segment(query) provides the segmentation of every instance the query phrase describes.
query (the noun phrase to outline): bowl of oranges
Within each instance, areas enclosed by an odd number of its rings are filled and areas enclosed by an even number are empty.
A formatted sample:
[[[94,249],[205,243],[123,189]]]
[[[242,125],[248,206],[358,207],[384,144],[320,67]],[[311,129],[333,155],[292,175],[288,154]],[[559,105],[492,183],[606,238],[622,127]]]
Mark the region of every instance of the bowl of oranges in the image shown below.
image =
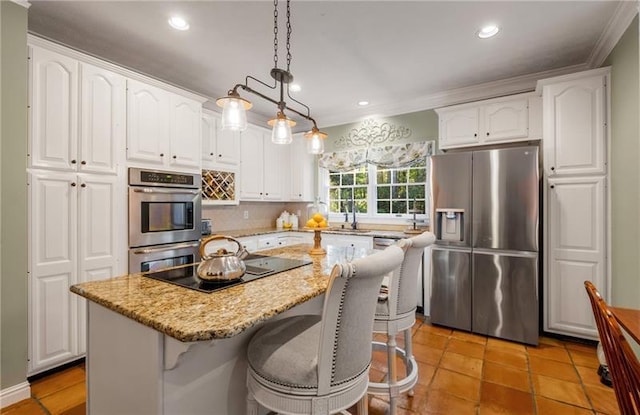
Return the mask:
[[[320,213],[314,213],[308,221],[306,222],[305,226],[310,229],[313,229],[326,228],[328,225],[326,218]]]

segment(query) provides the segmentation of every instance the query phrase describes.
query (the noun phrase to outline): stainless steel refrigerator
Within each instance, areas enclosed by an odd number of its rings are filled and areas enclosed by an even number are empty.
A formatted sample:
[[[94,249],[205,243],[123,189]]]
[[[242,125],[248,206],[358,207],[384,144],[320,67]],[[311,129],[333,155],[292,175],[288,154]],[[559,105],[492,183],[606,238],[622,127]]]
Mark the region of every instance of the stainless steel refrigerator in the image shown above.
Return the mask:
[[[433,156],[431,160],[431,198],[433,205],[433,229],[437,239],[432,250],[432,285],[430,306],[432,323],[519,342],[537,345],[539,332],[538,261],[539,239],[539,177],[538,146],[508,148],[455,153]]]

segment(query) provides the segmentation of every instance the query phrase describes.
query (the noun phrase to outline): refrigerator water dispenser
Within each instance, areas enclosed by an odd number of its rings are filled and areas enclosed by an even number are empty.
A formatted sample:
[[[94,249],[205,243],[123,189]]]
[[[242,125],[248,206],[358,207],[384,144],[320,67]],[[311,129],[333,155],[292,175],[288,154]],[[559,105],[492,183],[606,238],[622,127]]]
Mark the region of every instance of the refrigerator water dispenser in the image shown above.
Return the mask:
[[[444,241],[453,241],[462,242],[464,239],[463,229],[464,229],[463,223],[464,219],[464,209],[459,209],[445,208],[443,209],[436,209],[436,239]]]

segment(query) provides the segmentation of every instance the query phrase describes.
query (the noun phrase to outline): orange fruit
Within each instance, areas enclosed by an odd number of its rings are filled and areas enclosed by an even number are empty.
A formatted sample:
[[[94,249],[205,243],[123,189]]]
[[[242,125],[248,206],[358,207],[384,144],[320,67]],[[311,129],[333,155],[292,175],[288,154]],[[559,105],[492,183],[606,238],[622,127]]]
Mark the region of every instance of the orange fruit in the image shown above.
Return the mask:
[[[323,215],[320,213],[315,213],[312,217],[312,218],[315,222],[319,223],[325,220]]]
[[[318,225],[320,228],[324,228],[327,227],[327,223],[326,220],[322,220],[322,221],[318,223]]]
[[[318,227],[318,223],[313,219],[309,219],[306,224],[306,226],[310,228],[314,228]]]

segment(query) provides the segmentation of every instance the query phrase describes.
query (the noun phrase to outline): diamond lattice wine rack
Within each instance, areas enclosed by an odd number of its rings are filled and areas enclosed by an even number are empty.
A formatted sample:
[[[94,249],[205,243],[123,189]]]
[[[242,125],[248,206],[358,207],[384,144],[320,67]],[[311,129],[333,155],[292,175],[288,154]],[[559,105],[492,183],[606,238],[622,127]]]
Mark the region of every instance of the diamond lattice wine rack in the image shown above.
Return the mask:
[[[212,170],[202,170],[202,196],[203,204],[237,204],[238,202],[236,191],[236,173],[232,172]]]

